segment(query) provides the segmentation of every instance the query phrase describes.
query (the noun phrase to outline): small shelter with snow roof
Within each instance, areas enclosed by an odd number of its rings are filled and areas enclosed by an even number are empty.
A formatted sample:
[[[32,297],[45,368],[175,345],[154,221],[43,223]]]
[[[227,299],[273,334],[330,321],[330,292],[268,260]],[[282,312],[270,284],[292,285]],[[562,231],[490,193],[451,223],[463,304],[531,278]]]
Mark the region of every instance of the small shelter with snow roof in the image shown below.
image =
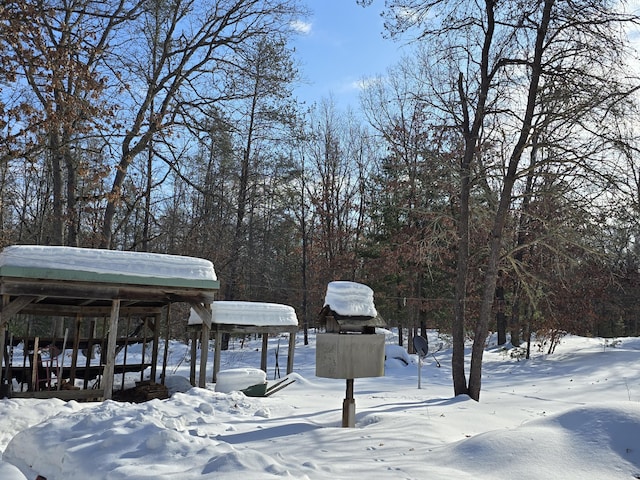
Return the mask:
[[[298,320],[294,308],[288,305],[272,303],[244,301],[215,301],[210,306],[212,321],[212,329],[215,340],[213,382],[217,382],[217,375],[220,370],[222,343],[222,336],[226,334],[235,335],[262,334],[261,369],[266,372],[267,366],[268,336],[272,334],[289,333],[286,374],[290,374],[293,370],[295,342],[295,336],[298,329]],[[202,319],[193,309],[190,315],[189,323],[196,333]],[[192,350],[192,365],[195,358],[195,350]]]
[[[325,326],[327,333],[353,332],[366,333],[375,333],[375,327],[386,327],[385,322],[376,310],[374,302],[374,291],[366,285],[350,281],[334,281],[328,283],[323,307],[319,316],[319,324]]]
[[[55,246],[8,246],[0,254],[0,291],[2,298],[0,309],[0,341],[3,363],[1,382],[4,389],[16,382],[20,382],[20,391],[8,392],[14,396],[44,398],[55,397],[65,399],[112,399],[115,375],[129,371],[141,371],[150,368],[150,379],[155,382],[158,360],[159,331],[167,323],[171,304],[179,302],[187,303],[203,322],[202,337],[208,341],[211,325],[211,304],[220,286],[212,262],[203,259],[174,255]],[[71,334],[58,332],[48,337],[36,335],[22,324],[25,315],[55,324],[56,319],[72,319]],[[142,342],[151,352],[149,364],[126,365],[126,350],[128,345]],[[206,355],[202,355],[200,367],[200,387],[205,385]],[[24,358],[15,362],[12,351],[21,344]],[[43,349],[48,349],[49,362],[45,370],[40,354]],[[116,365],[116,354],[125,350],[125,364]],[[100,358],[92,360],[90,353],[96,345],[100,351]],[[98,378],[89,389],[88,378]],[[102,320],[101,335],[95,326]],[[65,353],[67,347],[72,351],[70,360]],[[83,352],[87,353],[85,363],[81,362]],[[21,391],[24,383],[28,384],[27,391]],[[166,355],[163,361],[163,372],[166,367]],[[90,323],[92,328],[81,328]],[[125,325],[134,331],[125,331]]]

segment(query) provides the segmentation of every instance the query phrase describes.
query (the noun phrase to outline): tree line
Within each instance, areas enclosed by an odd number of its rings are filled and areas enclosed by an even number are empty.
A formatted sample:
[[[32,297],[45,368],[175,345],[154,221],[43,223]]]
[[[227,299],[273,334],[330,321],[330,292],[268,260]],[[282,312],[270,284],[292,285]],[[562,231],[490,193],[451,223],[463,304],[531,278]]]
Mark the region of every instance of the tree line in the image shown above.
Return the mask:
[[[376,306],[389,325],[401,327],[400,343],[430,327],[452,336],[454,392],[480,399],[482,354],[489,331],[498,331],[499,342],[552,350],[561,333],[612,336],[638,335],[640,169],[636,127],[638,82],[630,67],[636,56],[628,39],[639,18],[612,2],[589,0],[523,2],[416,0],[390,1],[383,13],[388,37],[413,42],[412,54],[367,83],[358,112],[339,109],[329,97],[305,106],[292,93],[301,74],[292,44],[296,23],[309,14],[300,0],[115,0],[6,0],[0,10],[0,244],[63,245],[191,255],[212,260],[221,281],[221,299],[268,301],[294,305],[305,329],[314,327],[328,281],[340,279],[366,283],[375,290]],[[465,341],[474,341],[468,381],[464,358]]]

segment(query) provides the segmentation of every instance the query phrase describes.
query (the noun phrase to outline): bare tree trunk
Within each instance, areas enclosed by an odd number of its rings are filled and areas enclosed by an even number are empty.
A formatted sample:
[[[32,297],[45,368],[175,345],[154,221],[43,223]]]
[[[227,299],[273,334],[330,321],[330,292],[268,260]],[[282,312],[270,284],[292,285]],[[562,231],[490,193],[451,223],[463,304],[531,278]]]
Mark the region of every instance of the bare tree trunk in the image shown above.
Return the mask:
[[[50,153],[52,170],[53,200],[53,220],[50,227],[51,236],[47,239],[47,244],[56,245],[63,245],[64,229],[64,220],[63,205],[64,201],[63,188],[62,159],[60,139],[57,131],[52,131],[49,136],[49,149]]]
[[[452,377],[455,396],[467,394],[468,390],[465,369],[465,309],[466,291],[469,250],[469,197],[470,193],[469,164],[464,158],[461,170],[461,186],[459,199],[460,203],[459,208],[457,232],[458,237],[455,290],[454,297],[454,321],[452,327]],[[465,157],[472,156],[473,152],[469,154],[465,153]]]
[[[513,187],[517,178],[518,165],[524,150],[529,140],[538,96],[538,87],[542,71],[542,59],[547,32],[555,0],[545,0],[543,11],[537,33],[533,59],[530,65],[531,75],[528,91],[527,104],[518,139],[510,157],[497,210],[495,216],[489,244],[489,256],[485,275],[480,316],[476,327],[472,352],[469,382],[469,395],[475,400],[479,400],[481,387],[482,359],[488,332],[488,325],[492,307],[494,301],[499,262],[502,249],[504,227],[510,206]]]
[[[78,222],[77,209],[78,185],[76,160],[69,147],[69,139],[65,138],[64,156],[65,160],[67,177],[66,200],[66,216],[64,224],[66,226],[67,236],[66,245],[71,246],[78,246]]]
[[[303,320],[304,346],[309,344],[308,332],[309,324],[308,297],[308,238],[306,218],[307,213],[306,204],[306,181],[304,167],[301,176],[302,185],[301,186],[300,207],[301,211],[300,218],[300,225],[302,241],[301,278],[302,276],[302,310]]]

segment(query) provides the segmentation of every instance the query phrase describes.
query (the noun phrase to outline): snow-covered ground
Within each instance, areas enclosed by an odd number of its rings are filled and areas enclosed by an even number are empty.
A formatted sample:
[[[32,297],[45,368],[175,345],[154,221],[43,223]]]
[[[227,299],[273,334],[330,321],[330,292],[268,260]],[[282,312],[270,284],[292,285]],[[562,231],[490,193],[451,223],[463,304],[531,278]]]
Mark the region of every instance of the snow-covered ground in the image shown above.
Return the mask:
[[[491,342],[485,354],[481,402],[453,396],[448,345],[434,357],[427,357],[421,371],[421,389],[417,389],[418,359],[393,345],[398,341],[389,331],[385,377],[355,379],[356,428],[341,428],[342,402],[345,395],[345,381],[315,377],[315,335],[305,347],[300,333],[295,351],[294,383],[269,397],[248,397],[239,392],[218,393],[212,383],[204,389],[186,387],[189,368],[187,346],[175,342],[170,345],[167,382],[173,393],[170,399],[137,404],[113,402],[91,403],[14,399],[0,400],[0,480],[34,480],[38,474],[49,480],[188,479],[442,479],[573,479],[588,480],[640,478],[640,338],[594,339],[566,336],[552,356],[534,350],[532,360],[519,359]],[[260,366],[259,340],[232,343],[231,349],[223,353],[223,370]],[[270,338],[268,382],[274,384],[274,357],[278,343],[286,346],[286,339]],[[279,365],[286,365],[286,348],[280,348]],[[435,332],[430,332],[431,346],[441,341]],[[135,361],[133,348],[129,347],[129,361]]]

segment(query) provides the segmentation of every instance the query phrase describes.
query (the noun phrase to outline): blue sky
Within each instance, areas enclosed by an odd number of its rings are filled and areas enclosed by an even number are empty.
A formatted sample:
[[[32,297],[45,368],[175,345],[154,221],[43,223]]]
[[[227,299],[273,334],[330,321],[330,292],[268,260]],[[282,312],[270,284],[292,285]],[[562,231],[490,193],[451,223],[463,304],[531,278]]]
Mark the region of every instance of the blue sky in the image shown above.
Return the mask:
[[[305,0],[312,14],[301,27],[302,33],[294,41],[301,72],[306,83],[295,89],[295,95],[308,104],[332,97],[338,107],[345,108],[349,105],[358,110],[358,85],[363,79],[385,74],[388,67],[398,63],[405,51],[402,41],[394,41],[383,38],[383,20],[380,15],[384,7],[385,0],[373,0],[372,5],[365,8],[357,5],[355,0]],[[640,0],[631,0],[627,9],[637,15],[640,11]],[[640,35],[635,28],[631,35],[637,46]]]
[[[349,105],[358,109],[358,85],[363,79],[385,74],[388,67],[398,62],[402,55],[401,43],[383,38],[383,21],[380,14],[384,6],[384,0],[375,0],[371,6],[364,8],[356,4],[356,0],[307,0],[307,4],[312,11],[312,15],[305,24],[304,32],[294,42],[300,64],[301,73],[306,82],[294,91],[298,97],[308,103],[318,102],[331,96],[339,108],[345,108]]]

